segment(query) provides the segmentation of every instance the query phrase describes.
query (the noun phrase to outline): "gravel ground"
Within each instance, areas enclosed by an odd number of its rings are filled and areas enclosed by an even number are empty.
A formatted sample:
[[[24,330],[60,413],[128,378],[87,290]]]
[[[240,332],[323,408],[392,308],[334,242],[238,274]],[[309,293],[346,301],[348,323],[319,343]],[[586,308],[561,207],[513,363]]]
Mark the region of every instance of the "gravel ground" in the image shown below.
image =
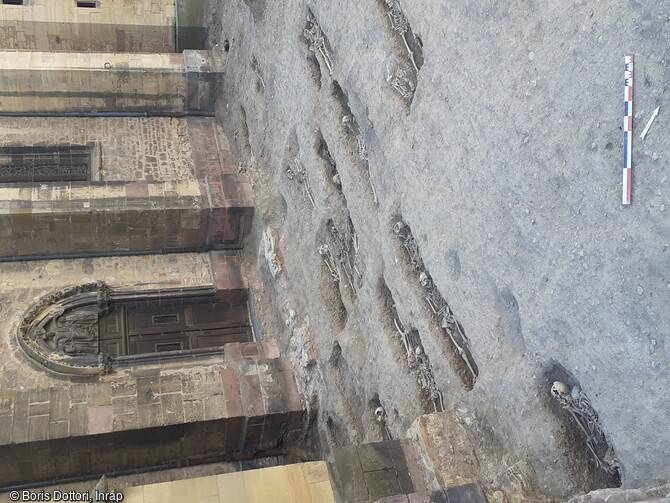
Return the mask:
[[[256,264],[255,299],[265,334],[304,363],[305,389],[318,407],[317,424],[325,455],[339,445],[403,436],[417,415],[442,407],[458,410],[476,443],[484,484],[497,487],[517,473],[528,493],[559,499],[617,483],[596,467],[576,425],[550,396],[551,381],[558,376],[581,387],[598,415],[606,440],[619,458],[624,488],[668,483],[670,456],[668,343],[670,303],[669,165],[670,1],[581,1],[565,3],[418,0],[399,4],[410,27],[402,36],[393,29],[384,1],[210,0],[213,26],[211,44],[225,61],[225,86],[216,111],[232,138],[257,195],[257,216],[246,254]],[[636,55],[633,205],[621,206],[623,59],[629,52]],[[423,297],[437,290],[467,337],[468,362],[461,358]],[[275,228],[281,271],[274,279],[262,254],[262,232],[268,227]],[[401,218],[414,237],[411,257],[391,228]],[[662,108],[645,141],[638,137],[657,104]],[[374,420],[374,408],[385,407],[388,433]],[[408,355],[394,323],[399,323],[414,350]],[[428,277],[437,289],[423,288]]]

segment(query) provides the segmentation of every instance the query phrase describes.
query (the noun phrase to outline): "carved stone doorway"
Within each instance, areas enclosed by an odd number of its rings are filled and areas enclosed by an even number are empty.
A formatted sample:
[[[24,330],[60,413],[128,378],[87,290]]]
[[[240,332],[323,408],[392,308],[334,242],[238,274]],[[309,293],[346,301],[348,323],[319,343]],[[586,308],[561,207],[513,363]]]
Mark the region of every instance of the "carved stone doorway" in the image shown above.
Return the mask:
[[[98,282],[67,288],[48,295],[38,300],[27,312],[17,331],[17,341],[27,355],[41,365],[60,374],[86,376],[101,375],[123,367],[161,362],[168,359],[180,359],[223,354],[225,345],[229,343],[254,341],[254,334],[247,300],[224,300],[218,296],[215,287],[197,287],[190,289],[143,291],[111,290],[105,283]]]
[[[177,305],[167,305],[149,301],[114,303],[108,312],[100,316],[98,323],[100,346],[99,351],[113,358],[154,353],[170,353],[220,347],[227,343],[253,341],[253,334],[246,302],[209,302],[199,303],[193,302]]]

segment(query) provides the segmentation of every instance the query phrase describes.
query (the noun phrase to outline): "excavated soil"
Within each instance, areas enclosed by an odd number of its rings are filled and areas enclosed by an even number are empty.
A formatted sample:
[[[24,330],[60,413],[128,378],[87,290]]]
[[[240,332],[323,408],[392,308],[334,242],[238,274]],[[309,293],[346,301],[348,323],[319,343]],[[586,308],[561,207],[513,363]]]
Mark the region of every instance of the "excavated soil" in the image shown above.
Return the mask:
[[[441,394],[440,407],[458,411],[475,440],[484,485],[495,487],[515,479],[525,492],[558,500],[618,483],[597,467],[578,427],[551,397],[552,369],[565,368],[589,398],[606,438],[620,460],[623,487],[666,484],[670,471],[670,379],[667,335],[670,331],[670,281],[669,168],[670,4],[666,1],[586,1],[543,3],[530,0],[449,2],[436,0],[394,1],[211,0],[211,45],[225,65],[225,79],[216,114],[234,141],[242,170],[249,174],[258,201],[254,229],[245,247],[264,338],[273,339],[298,362],[324,456],[340,445],[402,437],[418,415],[438,408],[434,393]],[[629,52],[636,56],[633,205],[621,206],[623,62]],[[261,233],[268,227],[275,229],[282,271],[273,279],[263,252]],[[654,107],[662,108],[645,141],[638,137]],[[411,231],[411,241],[393,231],[399,218]],[[387,432],[375,419],[374,409],[385,407]],[[438,314],[425,297],[439,295]],[[403,341],[403,332],[412,340],[413,356]]]

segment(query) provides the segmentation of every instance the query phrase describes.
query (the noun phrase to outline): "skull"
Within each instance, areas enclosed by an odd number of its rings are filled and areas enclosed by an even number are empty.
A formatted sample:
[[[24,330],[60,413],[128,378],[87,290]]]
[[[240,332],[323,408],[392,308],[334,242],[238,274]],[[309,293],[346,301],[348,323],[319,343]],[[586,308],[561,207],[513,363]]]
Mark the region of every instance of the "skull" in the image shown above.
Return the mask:
[[[570,388],[564,383],[560,381],[555,381],[552,386],[551,388],[551,392],[554,397],[558,397],[564,395],[569,395],[570,391]]]
[[[426,288],[430,288],[432,285],[432,283],[428,276],[425,272],[421,272],[419,276],[419,281],[422,287]]]

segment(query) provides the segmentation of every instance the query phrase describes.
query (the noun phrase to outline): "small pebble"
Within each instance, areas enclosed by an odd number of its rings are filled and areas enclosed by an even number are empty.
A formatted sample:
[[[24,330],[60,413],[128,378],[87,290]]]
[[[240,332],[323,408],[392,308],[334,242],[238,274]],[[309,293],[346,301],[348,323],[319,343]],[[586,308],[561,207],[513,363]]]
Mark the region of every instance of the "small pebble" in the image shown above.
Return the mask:
[[[535,56],[534,52],[532,50],[530,53],[529,51],[528,57],[529,61],[533,61]]]
[[[666,209],[666,206],[663,204],[661,204],[660,209],[663,213]]]
[[[652,346],[656,346],[657,344],[657,340],[652,338],[650,342]]]
[[[642,295],[644,293],[644,289],[640,286],[639,287],[638,285],[637,290],[638,295]]]
[[[591,145],[591,149],[595,150],[596,148],[596,143],[592,143]]]

